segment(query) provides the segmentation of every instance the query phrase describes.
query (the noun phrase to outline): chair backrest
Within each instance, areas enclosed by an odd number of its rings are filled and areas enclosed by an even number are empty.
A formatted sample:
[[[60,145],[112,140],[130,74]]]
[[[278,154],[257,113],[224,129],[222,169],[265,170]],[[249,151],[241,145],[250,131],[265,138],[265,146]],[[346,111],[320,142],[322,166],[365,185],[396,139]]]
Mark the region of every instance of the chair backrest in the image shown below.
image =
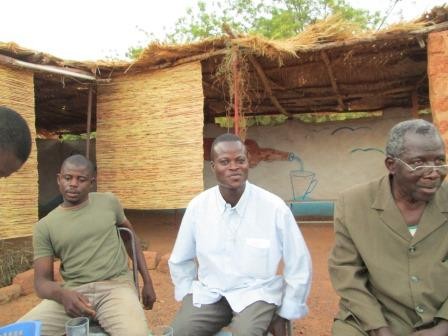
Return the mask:
[[[127,234],[131,242],[132,256],[131,255],[132,263],[132,268],[134,283],[136,287],[138,295],[139,300],[141,299],[140,296],[139,284],[138,279],[138,268],[136,250],[136,240],[133,232],[129,229],[125,227],[118,227],[118,230],[124,242],[125,240],[123,236]]]
[[[0,336],[40,336],[41,321],[20,321],[15,323],[0,327]]]

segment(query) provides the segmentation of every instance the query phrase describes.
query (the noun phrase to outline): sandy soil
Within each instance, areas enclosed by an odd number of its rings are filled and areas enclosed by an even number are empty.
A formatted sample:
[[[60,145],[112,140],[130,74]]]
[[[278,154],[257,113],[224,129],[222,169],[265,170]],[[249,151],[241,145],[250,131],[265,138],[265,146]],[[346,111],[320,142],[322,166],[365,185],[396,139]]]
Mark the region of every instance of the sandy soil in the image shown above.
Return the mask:
[[[331,286],[327,270],[327,258],[333,242],[333,230],[331,225],[308,224],[300,226],[311,253],[313,261],[313,284],[309,300],[310,313],[306,318],[293,322],[293,335],[324,336],[330,335],[330,330],[332,319],[337,309],[337,297]],[[143,213],[126,213],[134,225],[138,235],[148,246],[149,250],[157,251],[162,255],[170,252],[177,232],[181,214],[173,213],[154,216],[149,216]],[[150,272],[158,296],[158,300],[151,311],[147,311],[147,316],[150,326],[170,322],[179,306],[173,297],[173,287],[169,275],[155,270]],[[40,301],[35,295],[31,294],[20,298],[12,302],[0,306],[0,326],[14,321]]]

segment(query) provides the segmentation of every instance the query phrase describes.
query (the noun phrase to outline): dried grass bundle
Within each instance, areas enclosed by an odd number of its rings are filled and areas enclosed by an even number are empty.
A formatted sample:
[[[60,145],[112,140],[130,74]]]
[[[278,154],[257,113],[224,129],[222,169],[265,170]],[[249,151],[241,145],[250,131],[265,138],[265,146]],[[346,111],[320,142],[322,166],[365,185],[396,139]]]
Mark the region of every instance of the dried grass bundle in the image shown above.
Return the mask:
[[[31,239],[27,238],[27,239],[11,241],[0,240],[0,288],[11,284],[14,277],[18,274],[31,268],[33,263],[33,249]]]
[[[167,44],[156,42],[149,44],[147,48],[145,48],[136,62],[134,62],[140,66],[145,65],[149,66],[173,62],[179,59],[186,58],[195,55],[207,53],[211,51],[221,49],[225,47],[228,39],[224,37],[215,37],[213,38],[204,39],[198,42],[183,44]]]
[[[323,20],[318,21],[314,24],[309,26],[301,33],[294,37],[287,40],[293,47],[296,51],[301,50],[306,50],[311,48],[317,44],[320,44],[334,42],[356,38],[354,37],[365,34],[365,30],[360,27],[357,23],[347,21],[340,15],[333,15]]]
[[[233,40],[233,42],[243,48],[245,48],[247,53],[252,53],[258,56],[265,57],[278,62],[280,64],[282,64],[284,57],[295,57],[296,53],[292,45],[284,41],[267,39],[263,37],[257,36],[250,36],[248,37],[244,37]]]
[[[427,22],[419,21],[415,21],[413,22],[400,22],[389,26],[377,33],[376,36],[381,36],[384,34],[388,34],[403,33],[417,30],[423,28],[429,24]]]

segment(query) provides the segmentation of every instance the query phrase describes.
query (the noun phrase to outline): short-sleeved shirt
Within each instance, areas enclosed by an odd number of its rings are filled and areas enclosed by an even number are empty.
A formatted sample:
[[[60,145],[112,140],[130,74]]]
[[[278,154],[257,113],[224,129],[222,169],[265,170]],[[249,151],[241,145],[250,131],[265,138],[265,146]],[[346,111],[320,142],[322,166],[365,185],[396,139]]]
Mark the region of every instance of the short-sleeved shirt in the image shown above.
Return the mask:
[[[61,260],[61,275],[67,287],[76,287],[88,283],[107,280],[128,274],[127,257],[125,248],[117,230],[117,226],[126,220],[123,209],[118,200],[112,193],[94,193],[89,194],[88,200],[76,207],[66,208],[59,206],[42,219],[35,225],[33,234],[34,260],[43,257],[52,256]]]

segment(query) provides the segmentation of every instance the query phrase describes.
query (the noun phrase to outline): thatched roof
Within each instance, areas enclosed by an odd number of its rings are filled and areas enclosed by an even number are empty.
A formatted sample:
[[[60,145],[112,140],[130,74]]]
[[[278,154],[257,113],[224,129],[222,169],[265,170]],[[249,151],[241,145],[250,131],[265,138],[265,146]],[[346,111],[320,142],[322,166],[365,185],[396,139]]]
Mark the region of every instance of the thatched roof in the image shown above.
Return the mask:
[[[238,50],[244,85],[242,89],[245,99],[243,109],[246,115],[255,114],[282,114],[290,115],[308,112],[372,111],[398,106],[424,108],[429,107],[427,69],[427,38],[430,32],[448,29],[448,8],[437,7],[414,22],[398,24],[378,32],[366,32],[336,17],[314,24],[293,38],[277,41],[254,36],[223,36],[183,45],[150,44],[135,62],[105,62],[90,63],[61,60],[52,56],[25,49],[13,44],[0,44],[0,54],[27,62],[70,68],[95,74],[98,79],[113,79],[119,76],[131,76],[136,73],[152,71],[198,60],[202,62],[205,120],[211,122],[215,117],[233,113],[230,102],[228,81],[232,50]],[[79,81],[39,72],[36,75],[36,102],[38,130],[46,129],[52,131],[66,129],[80,133],[85,127],[87,99],[87,86]]]

